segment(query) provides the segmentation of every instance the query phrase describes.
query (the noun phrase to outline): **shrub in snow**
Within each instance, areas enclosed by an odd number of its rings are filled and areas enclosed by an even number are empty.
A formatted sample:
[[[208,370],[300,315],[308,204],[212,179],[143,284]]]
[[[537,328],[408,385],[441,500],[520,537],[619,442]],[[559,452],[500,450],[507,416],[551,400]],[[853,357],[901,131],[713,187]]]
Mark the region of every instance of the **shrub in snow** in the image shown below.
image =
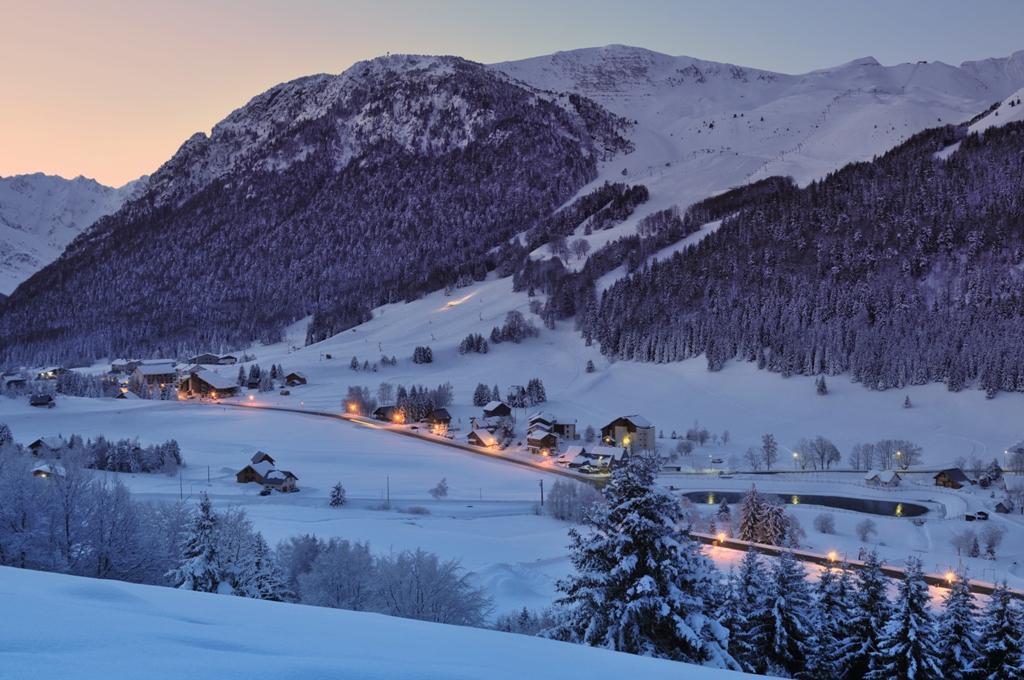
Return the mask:
[[[448,485],[446,479],[442,478],[437,484],[436,486],[429,490],[430,495],[436,500],[447,497],[448,493]]]
[[[329,500],[329,506],[333,508],[338,508],[344,506],[346,503],[346,492],[340,481],[331,488]]]
[[[864,542],[868,541],[877,534],[876,523],[870,519],[865,519],[857,524],[855,528],[856,533],[860,541]]]
[[[823,396],[828,394],[828,389],[825,378],[824,376],[820,376],[815,381],[817,394]]]
[[[817,515],[814,520],[814,527],[817,532],[824,534],[835,534],[835,523],[834,514],[825,512]]]
[[[601,508],[604,502],[602,494],[592,486],[569,480],[556,480],[552,486],[546,497],[544,508],[550,516],[556,519],[572,522],[579,524],[587,522],[590,517]]]

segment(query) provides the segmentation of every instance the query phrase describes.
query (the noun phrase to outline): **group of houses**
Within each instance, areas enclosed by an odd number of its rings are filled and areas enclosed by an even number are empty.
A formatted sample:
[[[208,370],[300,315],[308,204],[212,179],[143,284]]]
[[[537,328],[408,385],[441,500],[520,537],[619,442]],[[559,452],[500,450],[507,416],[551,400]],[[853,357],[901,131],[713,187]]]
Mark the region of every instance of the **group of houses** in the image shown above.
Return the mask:
[[[428,427],[431,433],[442,436],[447,434],[451,424],[452,418],[447,408],[434,408],[428,413],[421,417],[417,422]],[[406,411],[396,405],[378,406],[371,415],[375,420],[396,424],[405,424],[407,420]]]
[[[259,451],[251,457],[250,462],[236,474],[236,483],[255,483],[262,486],[261,495],[268,495],[274,490],[284,493],[289,493],[298,491],[297,483],[298,477],[290,471],[278,469],[274,458],[267,453]]]
[[[575,440],[577,437],[575,421],[571,422],[560,421],[551,414],[542,411],[529,415],[527,430],[527,448],[532,453],[548,456],[557,451],[561,439]]]
[[[237,356],[204,353],[190,357],[186,363],[179,363],[171,359],[118,359],[111,362],[110,375],[118,379],[121,385],[119,398],[130,399],[134,397],[128,386],[134,381],[146,384],[150,390],[162,390],[172,385],[179,395],[218,398],[237,396],[243,387],[256,388],[258,383],[246,382],[240,386],[237,376],[220,372],[223,367],[235,365],[240,361]],[[289,387],[307,384],[308,380],[303,373],[296,371],[282,377],[282,381]]]
[[[64,467],[52,461],[60,457],[69,444],[62,436],[48,436],[39,438],[30,443],[27,448],[32,455],[37,458],[48,459],[40,462],[32,468],[31,473],[34,478],[48,479],[65,476],[66,472]]]

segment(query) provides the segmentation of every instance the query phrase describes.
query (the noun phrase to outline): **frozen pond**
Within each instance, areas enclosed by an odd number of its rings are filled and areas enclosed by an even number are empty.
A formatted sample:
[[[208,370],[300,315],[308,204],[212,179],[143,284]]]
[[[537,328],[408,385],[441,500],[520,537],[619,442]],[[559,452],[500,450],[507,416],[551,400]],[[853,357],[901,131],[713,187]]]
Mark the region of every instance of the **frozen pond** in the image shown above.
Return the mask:
[[[785,504],[822,506],[890,517],[915,517],[928,513],[928,507],[914,503],[874,499],[812,494],[779,494],[763,494],[777,497]],[[696,504],[717,504],[724,500],[732,505],[741,502],[746,492],[738,491],[695,491],[682,494]]]

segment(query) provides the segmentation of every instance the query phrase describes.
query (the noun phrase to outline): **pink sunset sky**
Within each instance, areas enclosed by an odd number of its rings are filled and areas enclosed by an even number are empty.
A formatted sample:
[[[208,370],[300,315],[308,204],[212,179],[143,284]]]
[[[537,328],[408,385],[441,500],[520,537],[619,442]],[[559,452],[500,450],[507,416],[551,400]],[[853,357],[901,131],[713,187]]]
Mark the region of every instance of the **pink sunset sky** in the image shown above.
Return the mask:
[[[963,2],[835,3],[829,1],[774,3],[748,1],[694,2],[651,0],[632,2],[525,0],[501,3],[440,0],[419,2],[298,0],[291,2],[225,0],[156,2],[24,0],[0,0],[0,176],[40,171],[70,177],[82,174],[116,186],[158,168],[193,132],[204,131],[247,100],[276,83],[313,73],[339,73],[356,61],[389,52],[455,54],[486,63],[568,49],[616,43],[796,73],[871,54],[884,63],[937,58],[949,62],[1005,55],[1023,47],[1024,3],[1013,0],[980,4],[965,14]]]

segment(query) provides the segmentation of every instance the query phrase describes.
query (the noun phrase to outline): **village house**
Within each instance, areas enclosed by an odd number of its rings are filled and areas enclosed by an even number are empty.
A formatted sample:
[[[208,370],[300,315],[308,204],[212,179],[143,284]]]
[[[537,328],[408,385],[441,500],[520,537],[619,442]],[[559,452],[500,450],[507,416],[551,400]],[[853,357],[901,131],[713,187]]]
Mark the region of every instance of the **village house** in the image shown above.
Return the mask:
[[[467,442],[472,445],[482,447],[493,447],[498,445],[497,439],[488,431],[481,429],[476,429],[467,434]]]
[[[263,461],[256,463],[251,463],[242,468],[236,475],[236,479],[237,483],[256,483],[263,484],[267,474],[275,469],[273,463]]]
[[[111,367],[110,372],[114,374],[130,374],[141,362],[120,358],[122,359],[116,359],[111,362]]]
[[[220,365],[233,365],[237,363],[238,359],[235,355],[221,355],[217,363]]]
[[[48,463],[42,463],[37,465],[33,468],[31,473],[33,477],[45,479],[56,477],[64,477],[66,474],[65,468],[59,465]]]
[[[276,490],[283,493],[289,493],[298,491],[297,484],[297,476],[290,471],[273,469],[269,471],[265,476],[262,483],[265,489]]]
[[[572,445],[567,447],[564,453],[557,458],[556,462],[565,465],[571,469],[577,469],[583,472],[608,472],[617,464],[622,462],[627,454],[626,449],[614,447],[597,445]]]
[[[873,470],[866,473],[864,477],[865,483],[869,486],[889,488],[899,487],[902,479],[896,470]]]
[[[559,421],[556,417],[549,413],[541,411],[529,416],[528,423],[531,428],[535,425],[540,425],[562,438],[569,439],[577,439],[576,426],[575,422],[565,422]]]
[[[390,405],[377,407],[373,412],[374,419],[386,422],[395,422],[401,413],[397,406]]]
[[[61,452],[67,447],[68,443],[62,436],[48,436],[37,439],[29,444],[27,448],[33,456],[42,457],[59,457]]]
[[[151,388],[158,388],[163,389],[166,385],[175,384],[177,377],[177,372],[174,367],[173,363],[143,363],[135,368],[132,374],[134,378],[144,382]]]
[[[215,354],[209,353],[205,353],[191,357],[187,362],[191,364],[208,365],[217,365],[221,364],[221,357]]]
[[[188,375],[179,385],[179,389],[190,394],[200,396],[210,396],[216,398],[232,396],[238,394],[239,388],[236,380],[212,371],[204,369]]]
[[[558,446],[558,436],[554,433],[546,430],[542,427],[538,427],[527,434],[527,448],[531,453],[543,455],[549,455],[557,450]]]
[[[512,411],[508,404],[502,401],[492,400],[482,407],[484,418],[504,418],[511,417]]]
[[[295,371],[290,373],[285,376],[285,381],[288,386],[306,385],[308,381],[306,376],[304,373]]]
[[[934,476],[935,484],[937,486],[954,489],[960,489],[965,485],[974,484],[961,468],[949,468],[941,471]]]
[[[617,418],[601,428],[601,439],[604,444],[635,450],[653,450],[655,446],[655,427],[645,418],[635,414]]]
[[[60,376],[68,373],[68,369],[58,366],[51,366],[39,371],[37,375],[37,379],[42,380],[55,380]]]

